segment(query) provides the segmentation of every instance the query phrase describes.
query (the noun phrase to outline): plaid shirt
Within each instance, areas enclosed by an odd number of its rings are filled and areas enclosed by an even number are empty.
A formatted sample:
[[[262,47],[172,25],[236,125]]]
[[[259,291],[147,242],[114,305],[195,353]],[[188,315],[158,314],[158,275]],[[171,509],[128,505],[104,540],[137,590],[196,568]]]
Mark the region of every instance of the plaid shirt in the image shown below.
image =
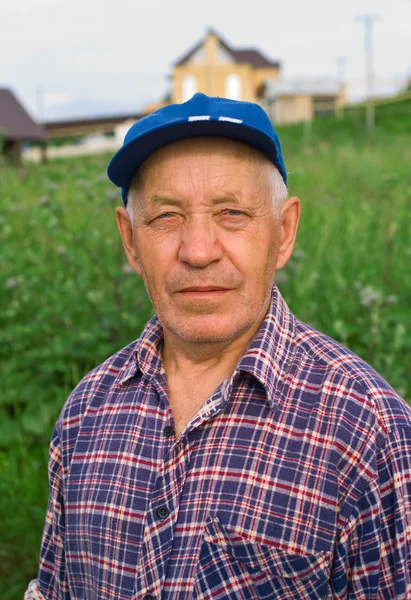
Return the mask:
[[[206,402],[176,440],[161,354],[162,329],[156,316],[147,325],[141,337],[88,374],[71,394],[57,423],[51,445],[49,473],[51,491],[43,539],[38,579],[30,583],[26,599],[132,600],[233,599],[410,599],[411,595],[411,411],[380,376],[344,347],[295,319],[275,286],[271,307],[257,335],[233,372]]]

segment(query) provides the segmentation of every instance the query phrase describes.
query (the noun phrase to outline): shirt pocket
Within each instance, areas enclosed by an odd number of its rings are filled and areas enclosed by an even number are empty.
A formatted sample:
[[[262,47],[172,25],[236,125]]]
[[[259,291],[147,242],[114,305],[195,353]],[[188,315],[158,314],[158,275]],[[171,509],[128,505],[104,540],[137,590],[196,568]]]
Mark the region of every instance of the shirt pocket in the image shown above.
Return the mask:
[[[331,597],[329,585],[329,556],[323,552],[316,554],[302,554],[285,551],[272,545],[257,543],[221,524],[218,518],[210,517],[207,522],[203,542],[201,547],[193,598],[197,600],[214,599],[247,600],[254,599],[305,600],[326,599]]]

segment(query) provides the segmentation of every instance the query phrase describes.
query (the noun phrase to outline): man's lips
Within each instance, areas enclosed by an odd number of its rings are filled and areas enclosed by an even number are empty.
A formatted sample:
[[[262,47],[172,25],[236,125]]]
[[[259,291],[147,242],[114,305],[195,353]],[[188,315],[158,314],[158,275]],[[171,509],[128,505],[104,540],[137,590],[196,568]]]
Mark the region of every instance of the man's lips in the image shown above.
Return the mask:
[[[231,290],[228,288],[217,286],[189,286],[191,287],[184,288],[178,291],[178,293],[185,295],[220,295]]]

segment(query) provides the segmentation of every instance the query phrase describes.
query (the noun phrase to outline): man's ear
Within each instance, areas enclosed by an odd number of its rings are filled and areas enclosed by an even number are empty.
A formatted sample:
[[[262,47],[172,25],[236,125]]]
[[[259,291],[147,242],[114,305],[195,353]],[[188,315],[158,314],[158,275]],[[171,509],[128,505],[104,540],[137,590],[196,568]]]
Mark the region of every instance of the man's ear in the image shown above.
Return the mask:
[[[280,222],[281,226],[280,240],[276,268],[277,270],[283,268],[291,257],[294,246],[301,212],[301,207],[300,200],[296,197],[292,197],[285,202],[281,210]]]
[[[118,230],[119,230],[123,245],[129,264],[135,272],[141,276],[142,274],[135,247],[133,235],[133,229],[130,215],[128,213],[124,207],[116,207],[116,219]]]

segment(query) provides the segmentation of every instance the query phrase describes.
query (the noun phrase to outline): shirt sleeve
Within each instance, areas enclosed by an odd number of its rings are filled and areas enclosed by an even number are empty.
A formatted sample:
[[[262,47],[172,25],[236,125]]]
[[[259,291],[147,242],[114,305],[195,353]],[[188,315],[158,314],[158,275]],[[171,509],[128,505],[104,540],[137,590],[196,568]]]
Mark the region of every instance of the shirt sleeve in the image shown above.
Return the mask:
[[[52,437],[49,459],[49,478],[50,492],[42,540],[38,578],[30,582],[25,595],[25,600],[70,600],[67,578],[64,547],[65,531],[65,522],[60,442],[58,421]]]
[[[354,600],[405,600],[411,598],[411,428],[405,427],[389,434],[384,447],[379,450],[376,459],[376,477],[364,492],[344,529],[336,550],[331,582],[335,599]]]
[[[38,588],[38,581],[36,580],[32,580],[29,584],[24,596],[24,600],[45,600],[45,598]]]

